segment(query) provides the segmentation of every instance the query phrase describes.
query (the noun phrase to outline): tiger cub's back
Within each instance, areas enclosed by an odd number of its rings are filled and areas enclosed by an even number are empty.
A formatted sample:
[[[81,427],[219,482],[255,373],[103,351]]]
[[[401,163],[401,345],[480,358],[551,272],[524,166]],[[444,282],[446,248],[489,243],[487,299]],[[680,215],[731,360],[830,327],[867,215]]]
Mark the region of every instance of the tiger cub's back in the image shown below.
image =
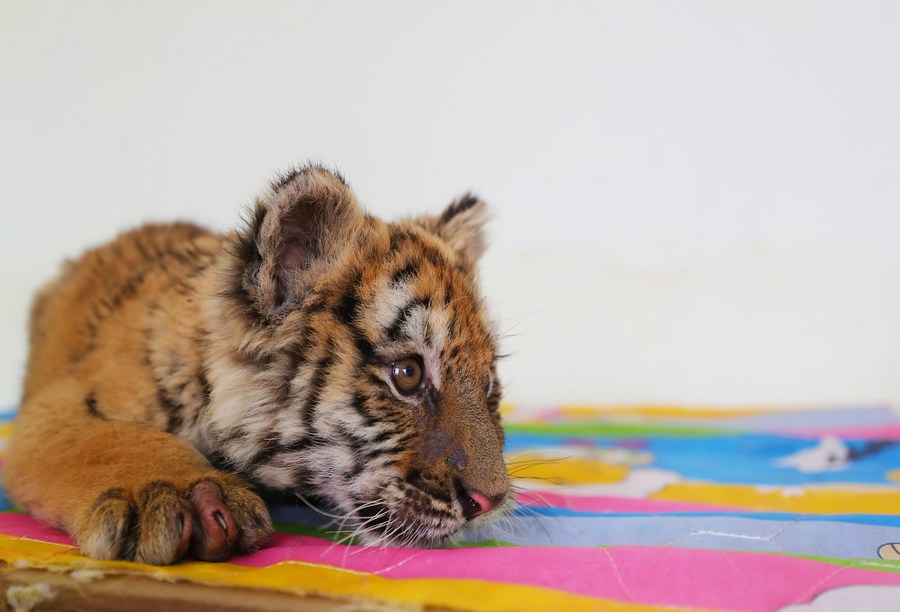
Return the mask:
[[[192,361],[182,356],[196,355],[197,361],[193,368],[182,362],[165,374],[177,374],[176,370],[196,370],[200,368],[200,357],[195,345],[202,341],[202,330],[196,329],[198,303],[195,295],[221,248],[221,237],[188,223],[146,225],[118,236],[115,240],[87,252],[78,259],[64,263],[59,275],[40,290],[33,304],[30,323],[30,352],[24,390],[25,399],[69,373],[90,381],[110,400],[115,396],[138,398],[148,395],[160,396],[158,377],[153,374],[153,345],[178,343],[179,361]],[[143,410],[128,414],[108,415],[167,428],[165,415],[155,415]],[[114,406],[128,413],[129,407],[158,405],[158,401],[126,401],[104,401],[104,406]]]

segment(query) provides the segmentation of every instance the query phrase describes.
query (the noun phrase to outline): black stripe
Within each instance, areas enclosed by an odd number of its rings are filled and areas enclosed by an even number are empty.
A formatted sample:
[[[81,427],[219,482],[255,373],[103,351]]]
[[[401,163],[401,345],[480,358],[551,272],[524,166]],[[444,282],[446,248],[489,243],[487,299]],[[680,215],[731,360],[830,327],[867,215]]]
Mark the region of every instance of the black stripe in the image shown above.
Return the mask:
[[[377,363],[377,360],[373,343],[367,338],[363,334],[360,330],[355,330],[354,341],[357,350],[360,354],[360,365],[368,363],[370,364]]]
[[[212,387],[208,380],[207,374],[205,369],[201,369],[198,375],[198,380],[201,386],[201,391],[203,399],[203,404],[206,405],[209,403],[211,396],[212,391]]]
[[[271,183],[273,190],[278,191],[284,188],[298,176],[316,171],[325,172],[335,177],[343,186],[349,187],[347,180],[338,170],[330,168],[318,163],[308,163],[303,165],[293,167],[276,177]]]
[[[399,447],[405,447],[407,443],[413,440],[416,435],[412,433],[408,433],[394,442]]]
[[[295,344],[290,346],[285,350],[287,362],[286,373],[284,377],[280,382],[277,388],[278,395],[277,398],[279,402],[284,402],[289,398],[292,382],[299,375],[299,371],[307,362],[306,351],[311,331],[307,324],[298,336],[301,339]]]
[[[398,251],[402,244],[406,242],[412,238],[411,234],[406,230],[398,229],[394,229],[390,235],[390,251]]]
[[[139,237],[134,240],[134,245],[142,259],[146,261],[152,261],[156,259],[156,257],[152,256],[147,250],[144,245],[142,240]]]
[[[366,397],[360,394],[355,394],[351,402],[351,406],[354,410],[363,420],[366,427],[372,427],[378,423],[373,417],[366,405],[367,399]]]
[[[208,380],[205,369],[201,369],[196,377],[200,387],[201,403],[192,413],[190,416],[190,427],[194,427],[196,425],[200,412],[204,410],[205,407],[209,405],[212,391],[212,387]]]
[[[357,434],[348,428],[345,424],[339,423],[336,427],[337,431],[343,439],[349,443],[353,451],[359,452],[363,452],[363,449],[370,443],[367,439]]]
[[[98,403],[96,397],[96,392],[92,391],[85,397],[84,401],[88,414],[94,417],[104,419],[106,418],[104,414],[99,410]]]
[[[226,471],[234,471],[231,460],[219,449],[207,451],[206,456],[210,463],[214,468]]]
[[[369,372],[367,378],[370,383],[371,384],[379,389],[385,389],[388,385],[385,381],[373,372]]]
[[[366,466],[360,457],[354,455],[353,464],[350,468],[345,469],[341,474],[341,479],[346,483],[348,483],[360,475]]]
[[[361,363],[371,363],[375,357],[375,350],[373,344],[356,325],[356,318],[361,305],[358,294],[358,290],[361,279],[361,272],[356,272],[347,284],[349,288],[332,311],[338,321],[349,328],[353,336],[353,340],[361,358]]]
[[[440,223],[446,223],[453,218],[471,208],[479,202],[479,199],[471,193],[466,193],[448,206],[440,216]]]
[[[378,448],[361,451],[361,455],[360,459],[366,462],[370,462],[382,456],[388,455],[395,456],[402,452],[406,448],[398,445],[382,448]]]
[[[257,466],[267,464],[271,464],[281,456],[299,452],[312,446],[317,438],[308,435],[286,443],[278,440],[278,430],[273,430],[267,437],[265,446],[253,456],[249,463],[253,466]]]
[[[357,271],[352,276],[346,285],[347,289],[346,293],[342,296],[337,305],[333,310],[333,313],[340,322],[346,325],[353,325],[360,305],[358,294],[358,290],[361,279],[361,273]]]
[[[134,276],[125,278],[122,282],[111,291],[98,297],[92,305],[91,316],[86,326],[87,337],[91,339],[95,338],[100,325],[117,311],[125,300],[135,297],[146,276],[147,271],[143,270]]]
[[[443,254],[437,249],[432,246],[420,241],[416,244],[418,252],[430,263],[437,268],[449,268],[449,265]]]
[[[256,312],[256,304],[254,295],[257,284],[257,277],[262,261],[262,256],[258,249],[256,240],[267,213],[267,209],[258,205],[244,221],[244,228],[238,235],[237,239],[227,242],[228,253],[233,256],[236,261],[232,262],[227,272],[228,278],[228,288],[221,293],[222,297],[228,298],[237,302],[248,311]]]
[[[270,432],[269,436],[267,436],[265,444],[251,459],[249,463],[253,466],[256,466],[269,463],[273,457],[283,449],[283,445],[277,440],[277,432]]]
[[[166,431],[172,433],[180,429],[183,424],[183,417],[181,413],[183,408],[181,404],[168,396],[164,389],[160,387],[157,392],[157,399],[167,417],[168,421]]]
[[[376,436],[370,440],[369,439],[369,444],[381,444],[382,442],[386,442],[391,439],[395,432],[385,429]],[[397,442],[398,447],[400,442]]]
[[[391,251],[395,251],[399,250],[400,246],[407,242],[412,242],[416,243],[412,247],[418,257],[422,257],[436,267],[443,268],[449,268],[450,266],[441,251],[432,245],[427,243],[422,240],[414,233],[407,230],[395,230],[391,233],[390,242]]]
[[[398,284],[410,280],[418,274],[419,262],[414,260],[409,262],[403,267],[398,269],[392,273],[391,278],[392,284]]]
[[[389,340],[396,341],[400,338],[401,331],[415,308],[419,306],[419,302],[414,300],[407,304],[398,314],[394,320],[386,329],[384,333]]]
[[[368,442],[372,445],[377,445],[387,441],[391,438],[394,432],[387,430],[383,430]]]
[[[310,447],[316,441],[320,439],[315,436],[308,435],[281,446],[282,451],[285,453],[292,453],[304,450]]]
[[[306,400],[302,409],[302,422],[308,435],[315,435],[315,430],[313,426],[313,415],[320,399],[321,394],[324,389],[325,379],[330,368],[334,365],[335,359],[332,345],[329,341],[327,348],[327,355],[318,361],[310,386],[310,393]]]

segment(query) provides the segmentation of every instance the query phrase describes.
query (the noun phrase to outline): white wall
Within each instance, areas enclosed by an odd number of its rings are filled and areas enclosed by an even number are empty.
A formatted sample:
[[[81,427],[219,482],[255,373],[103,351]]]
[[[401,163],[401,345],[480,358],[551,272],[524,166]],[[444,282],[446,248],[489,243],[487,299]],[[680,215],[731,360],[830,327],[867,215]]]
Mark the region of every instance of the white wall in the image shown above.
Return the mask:
[[[503,366],[511,401],[532,405],[562,402],[803,405],[900,400],[900,3],[888,1],[602,2],[47,2],[3,0],[0,10],[0,404],[15,403],[24,361],[27,305],[36,285],[53,274],[59,260],[144,220],[180,217],[225,229],[275,171],[310,157],[340,166],[370,209],[387,216],[438,208],[464,189],[474,188],[494,206],[493,246],[484,263],[483,283],[513,354]]]

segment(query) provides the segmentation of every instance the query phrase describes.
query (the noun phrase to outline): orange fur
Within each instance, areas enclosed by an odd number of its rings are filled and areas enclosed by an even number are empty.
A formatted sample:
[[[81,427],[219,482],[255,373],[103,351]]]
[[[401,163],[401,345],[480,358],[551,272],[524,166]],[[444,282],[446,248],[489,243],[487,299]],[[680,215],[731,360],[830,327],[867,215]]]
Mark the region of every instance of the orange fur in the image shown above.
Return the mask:
[[[376,542],[404,528],[405,543],[437,542],[465,521],[505,497],[508,481],[502,459],[494,342],[474,284],[474,263],[483,250],[484,205],[472,198],[458,201],[441,215],[387,224],[364,213],[341,178],[319,168],[305,168],[287,176],[258,201],[254,217],[243,230],[222,237],[187,224],[144,226],[86,254],[38,293],[32,313],[30,354],[21,412],[14,429],[5,470],[6,486],[15,498],[42,519],[70,532],[87,555],[170,564],[190,550],[198,558],[215,559],[261,547],[272,530],[267,511],[247,483],[322,496],[352,516],[361,534]],[[418,392],[407,397],[391,385],[391,363],[407,354],[421,360],[427,376]],[[447,526],[431,534],[418,514],[438,516]],[[339,477],[356,487],[354,497],[345,499],[333,482]],[[231,470],[214,469],[210,459]]]

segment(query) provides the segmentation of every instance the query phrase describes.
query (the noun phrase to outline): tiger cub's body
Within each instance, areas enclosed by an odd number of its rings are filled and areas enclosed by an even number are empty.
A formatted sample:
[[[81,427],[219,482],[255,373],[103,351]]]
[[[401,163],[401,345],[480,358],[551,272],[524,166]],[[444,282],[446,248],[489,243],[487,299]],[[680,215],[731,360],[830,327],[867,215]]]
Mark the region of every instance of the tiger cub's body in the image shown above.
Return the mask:
[[[495,343],[477,292],[474,266],[483,249],[484,204],[473,198],[460,199],[438,216],[386,223],[365,213],[341,178],[315,166],[289,173],[258,200],[247,226],[223,237],[186,224],[145,226],[84,255],[38,294],[32,313],[31,348],[21,410],[10,445],[4,476],[9,492],[34,514],[72,534],[85,555],[170,564],[189,552],[196,558],[217,560],[261,547],[272,530],[267,510],[250,485],[316,498],[344,517],[344,525],[372,544],[435,545],[467,522],[500,506],[508,489],[498,411],[500,389],[494,369]]]

